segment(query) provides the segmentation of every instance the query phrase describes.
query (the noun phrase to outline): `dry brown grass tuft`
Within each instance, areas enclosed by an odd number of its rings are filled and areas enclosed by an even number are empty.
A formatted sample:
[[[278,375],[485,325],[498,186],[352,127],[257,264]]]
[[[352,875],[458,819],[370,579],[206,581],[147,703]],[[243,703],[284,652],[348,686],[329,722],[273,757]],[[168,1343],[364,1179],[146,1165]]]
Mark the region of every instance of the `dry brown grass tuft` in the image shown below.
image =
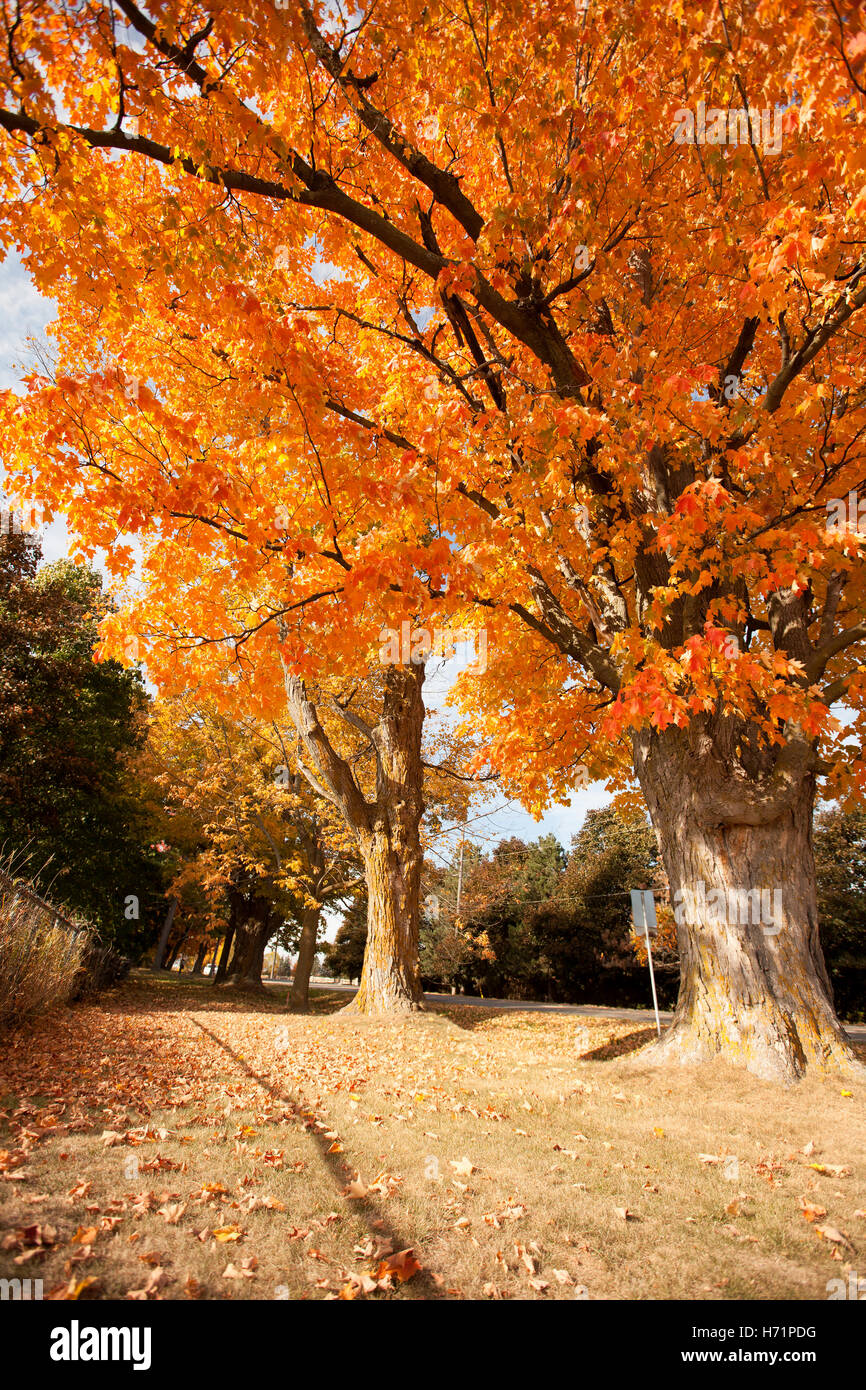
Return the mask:
[[[23,1020],[53,1005],[64,1003],[71,996],[79,971],[92,935],[84,929],[73,931],[62,924],[38,898],[30,894],[25,885],[18,885],[0,869],[0,1024]]]

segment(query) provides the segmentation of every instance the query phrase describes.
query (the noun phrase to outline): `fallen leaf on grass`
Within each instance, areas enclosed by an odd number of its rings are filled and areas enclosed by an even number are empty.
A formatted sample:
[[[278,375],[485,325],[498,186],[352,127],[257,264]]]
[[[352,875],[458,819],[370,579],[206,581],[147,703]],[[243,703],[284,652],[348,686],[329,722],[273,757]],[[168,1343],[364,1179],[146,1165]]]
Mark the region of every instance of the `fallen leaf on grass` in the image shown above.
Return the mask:
[[[477,1170],[472,1162],[468,1158],[464,1157],[457,1161],[451,1160],[450,1165],[457,1175],[467,1177]]]
[[[145,1284],[141,1289],[131,1290],[126,1295],[127,1299],[142,1301],[158,1296],[160,1289],[172,1282],[173,1278],[164,1268],[158,1266],[152,1270]]]
[[[421,1270],[422,1266],[415,1256],[412,1246],[402,1251],[389,1255],[378,1267],[376,1275],[378,1280],[393,1278],[399,1283],[405,1283]]]
[[[35,1224],[7,1234],[2,1240],[2,1248],[8,1250],[18,1250],[22,1252],[13,1260],[17,1264],[23,1264],[32,1259],[49,1253],[49,1249],[57,1243],[57,1230],[49,1225]]]
[[[347,1300],[354,1299],[360,1294],[365,1296],[376,1291],[380,1286],[376,1279],[364,1272],[358,1274],[354,1273],[349,1275],[348,1282],[343,1286],[338,1294],[338,1298]]]
[[[99,1232],[95,1226],[79,1226],[74,1235],[70,1241],[70,1245],[91,1245],[95,1242]]]
[[[843,1245],[847,1248],[853,1250],[854,1248],[847,1236],[832,1225],[819,1226],[814,1225],[815,1234],[833,1244],[839,1244]]]
[[[351,1200],[361,1200],[367,1197],[369,1190],[358,1175],[343,1190],[342,1195]]]
[[[80,1280],[73,1278],[66,1284],[61,1284],[53,1287],[45,1296],[46,1300],[61,1301],[76,1301],[82,1299],[91,1289],[94,1295],[99,1281],[94,1277],[87,1277]]]
[[[536,1266],[534,1258],[529,1254],[524,1246],[516,1244],[514,1248],[518,1260],[524,1265],[530,1276],[534,1276],[536,1272]]]
[[[216,1241],[222,1243],[240,1240],[244,1233],[238,1225],[231,1225],[226,1227],[217,1229],[213,1231],[213,1236]]]
[[[827,1209],[822,1206],[810,1203],[802,1196],[800,1202],[802,1213],[807,1222],[814,1222],[819,1220],[827,1215]]]
[[[157,1213],[163,1216],[167,1224],[172,1225],[177,1225],[181,1217],[186,1210],[186,1203],[175,1203],[159,1208]]]
[[[384,1196],[391,1196],[402,1184],[404,1179],[382,1171],[369,1186],[368,1191],[373,1193],[377,1193]]]

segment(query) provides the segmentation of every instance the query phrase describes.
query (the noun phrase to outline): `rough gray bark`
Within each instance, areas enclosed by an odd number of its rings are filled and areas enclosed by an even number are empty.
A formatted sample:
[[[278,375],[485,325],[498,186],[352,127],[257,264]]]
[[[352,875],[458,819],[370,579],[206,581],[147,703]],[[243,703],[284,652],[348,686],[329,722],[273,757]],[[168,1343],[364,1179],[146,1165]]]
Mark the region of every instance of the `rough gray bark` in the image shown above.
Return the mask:
[[[835,1014],[830,985],[819,940],[811,832],[814,776],[799,776],[783,803],[742,790],[740,807],[717,762],[692,758],[687,740],[678,731],[669,735],[645,735],[636,739],[636,766],[660,845],[674,903],[679,905],[678,939],[681,967],[680,993],[672,1025],[662,1040],[640,1054],[641,1061],[695,1063],[720,1055],[768,1080],[792,1082],[811,1068],[864,1073]]]
[[[305,1011],[309,1005],[309,982],[316,949],[321,913],[319,907],[308,907],[303,910],[301,929],[298,945],[298,955],[288,996],[289,1007],[295,1011]]]
[[[163,969],[167,945],[178,906],[178,899],[173,897],[167,911],[156,952],[153,969],[158,970]]]
[[[357,840],[364,866],[368,900],[368,936],[358,994],[343,1012],[386,1013],[413,1011],[424,1007],[419,967],[420,887],[421,860],[420,829],[423,806],[421,746],[424,712],[422,693],[424,666],[389,665],[384,669],[381,717],[373,728],[352,716],[346,719],[369,738],[376,758],[375,798],[363,795],[350,764],[338,755],[326,735],[302,681],[286,672],[285,678],[288,707],[311,767],[303,767],[314,788],[338,807]]]
[[[234,955],[222,984],[246,990],[264,991],[265,987],[261,979],[266,947],[274,929],[270,904],[263,902],[257,905],[253,913],[248,913],[246,920],[239,921],[235,933]]]

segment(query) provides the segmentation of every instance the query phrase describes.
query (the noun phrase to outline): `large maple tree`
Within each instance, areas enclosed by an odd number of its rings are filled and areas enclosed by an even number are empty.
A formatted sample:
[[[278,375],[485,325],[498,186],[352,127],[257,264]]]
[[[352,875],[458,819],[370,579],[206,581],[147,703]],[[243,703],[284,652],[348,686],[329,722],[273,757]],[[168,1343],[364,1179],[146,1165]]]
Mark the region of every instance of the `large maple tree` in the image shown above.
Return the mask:
[[[123,532],[144,536],[145,557],[126,623],[158,640],[194,635],[197,661],[228,643],[271,688],[277,649],[292,693],[320,650],[349,668],[371,657],[382,622],[483,621],[493,657],[472,698],[491,729],[490,754],[534,802],[568,788],[578,765],[638,782],[651,812],[672,890],[691,904],[679,931],[683,978],[676,1018],[657,1055],[691,1062],[720,1053],[770,1078],[856,1064],[834,1011],[819,942],[810,828],[817,778],[859,795],[864,581],[855,490],[864,484],[864,8],[846,0],[724,4],[424,3],[329,6],[84,0],[80,6],[19,0],[0,59],[5,244],[18,243],[37,284],[59,302],[55,359],[6,410],[10,463],[22,486],[65,511],[88,547],[107,546],[119,575],[137,563]],[[695,885],[728,893],[782,889],[783,910],[771,933],[715,911]],[[830,717],[836,700],[853,712],[844,729]],[[408,663],[392,675],[410,689]]]

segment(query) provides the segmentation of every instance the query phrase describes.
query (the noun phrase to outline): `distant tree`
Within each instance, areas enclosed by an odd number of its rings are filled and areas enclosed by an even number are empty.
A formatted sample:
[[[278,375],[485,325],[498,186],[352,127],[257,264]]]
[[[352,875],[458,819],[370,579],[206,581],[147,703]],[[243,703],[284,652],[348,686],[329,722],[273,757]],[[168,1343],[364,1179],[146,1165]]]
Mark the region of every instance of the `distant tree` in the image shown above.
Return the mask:
[[[281,728],[246,714],[224,712],[215,702],[185,697],[155,700],[143,767],[153,791],[159,836],[170,844],[171,890],[181,902],[177,932],[186,930],[204,902],[201,927],[215,937],[231,935],[229,956],[219,978],[242,988],[261,989],[265,950],[270,942],[298,955],[288,1003],[295,1008],[307,1008],[309,979],[325,906],[347,898],[360,878],[360,867],[354,847],[326,801],[316,796],[300,772],[286,764],[290,754]]]
[[[866,1010],[866,813],[862,809],[846,810],[834,805],[822,809],[816,820],[814,839],[820,932],[828,971],[835,991],[838,1010],[843,1017],[854,1018],[863,1017]]]
[[[446,930],[429,928],[431,939],[427,952],[428,975],[436,965],[444,981],[444,961],[453,961],[453,973],[468,988],[506,997],[566,1000],[584,998],[611,981],[614,970],[633,973],[637,963],[631,926],[629,889],[636,887],[665,887],[654,832],[643,814],[610,808],[590,811],[568,854],[551,834],[529,845],[516,838],[501,842],[487,859],[474,852],[465,858],[461,910],[466,936],[480,948],[473,959],[459,937],[451,939]],[[453,913],[454,869],[430,872],[431,891],[440,894]]]
[[[367,937],[367,900],[365,895],[358,895],[345,914],[336,936],[335,941],[327,946],[325,953],[325,970],[333,978],[347,978],[354,981],[360,978],[362,968]]]
[[[93,654],[99,620],[110,606],[98,573],[63,560],[40,568],[41,544],[35,534],[0,535],[0,844],[53,900],[86,916],[104,935],[135,955],[150,938],[162,904],[159,853],[152,844],[130,761],[143,741],[147,699],[140,674],[113,661],[95,662]]]
[[[520,998],[544,997],[549,987],[534,927],[537,907],[556,893],[565,862],[565,853],[554,836],[548,834],[529,846],[517,837],[501,841],[488,860],[474,847],[465,847],[459,921],[467,939],[450,934],[458,919],[455,894],[456,868],[445,870],[438,877],[439,892],[446,909],[446,924],[432,932],[437,950],[428,950],[428,961],[441,969],[450,962],[448,983],[459,978],[465,986],[485,993]]]
[[[539,909],[537,929],[542,944],[541,955],[557,998],[584,997],[588,985],[600,992],[603,972],[633,970],[636,961],[631,920],[630,890],[634,888],[660,888],[665,885],[655,835],[646,817],[638,811],[624,813],[612,806],[589,811],[580,831],[573,837],[567,864],[558,887],[559,903]]]

